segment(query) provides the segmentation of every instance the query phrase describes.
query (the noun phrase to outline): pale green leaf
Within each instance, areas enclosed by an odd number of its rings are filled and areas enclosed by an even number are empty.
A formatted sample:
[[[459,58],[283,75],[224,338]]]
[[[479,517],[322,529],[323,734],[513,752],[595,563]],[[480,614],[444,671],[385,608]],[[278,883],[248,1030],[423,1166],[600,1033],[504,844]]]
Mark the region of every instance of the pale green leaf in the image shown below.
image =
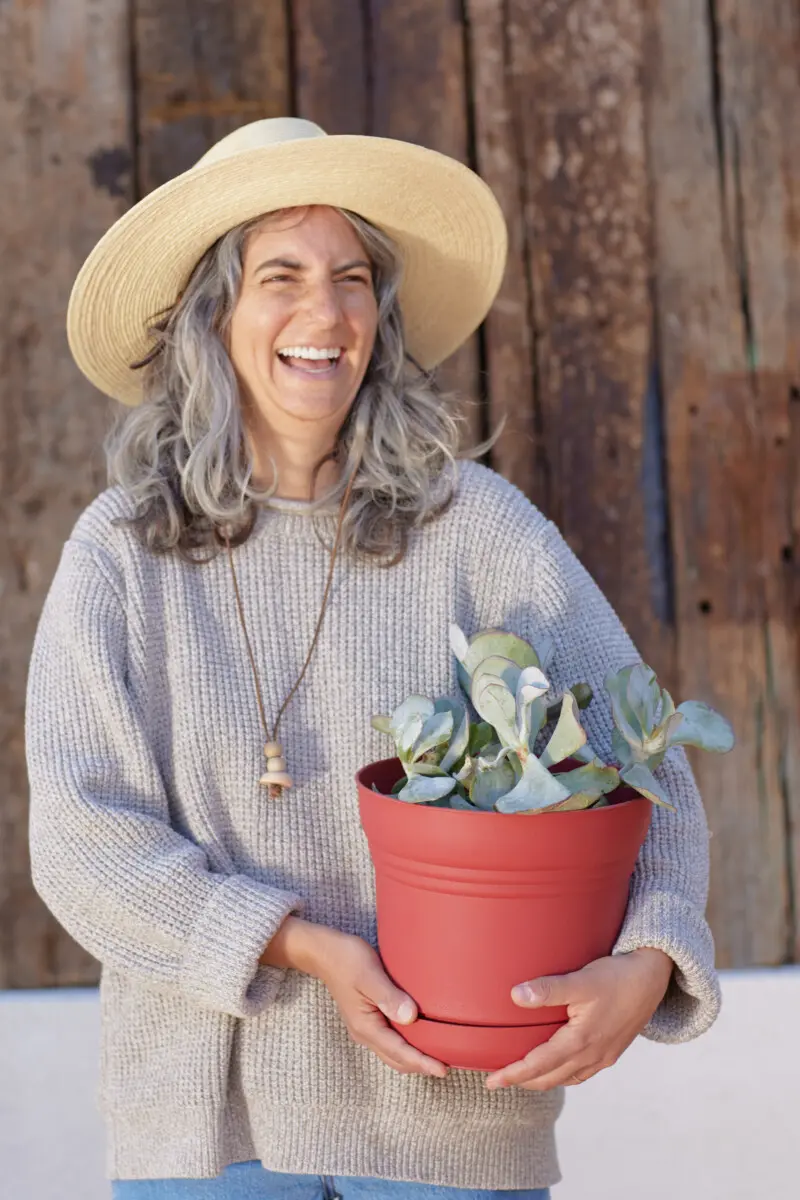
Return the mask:
[[[425,697],[417,695],[411,695],[400,704],[392,713],[390,731],[395,741],[399,741],[402,732],[407,726],[409,719],[416,714],[422,718],[422,723],[435,712],[433,702]]]
[[[567,798],[569,791],[531,754],[524,765],[521,777],[512,790],[498,800],[495,806],[497,811],[505,813],[520,813],[535,812],[546,808]]]
[[[573,795],[581,794],[596,800],[602,795],[613,792],[620,784],[620,775],[616,768],[605,766],[598,759],[591,763],[564,773],[556,773],[555,778]]]
[[[627,741],[633,745],[640,744],[642,735],[642,728],[630,707],[627,697],[627,682],[633,667],[627,667],[615,673],[610,673],[605,677],[604,685],[611,701],[613,718],[618,728]]]
[[[698,701],[687,701],[678,706],[676,717],[679,713],[682,721],[675,726],[670,735],[669,744],[693,745],[708,751],[719,753],[727,753],[734,747],[735,736],[731,725],[723,716],[706,704]]]
[[[456,787],[456,782],[451,776],[444,776],[430,777],[422,775],[413,775],[399,793],[397,798],[412,803],[420,803],[439,799],[449,794]]]
[[[510,763],[503,759],[495,765],[478,770],[470,790],[470,799],[474,805],[482,809],[491,810],[495,807],[495,802],[511,790],[515,784],[515,773]]]
[[[515,701],[514,696],[500,679],[489,675],[484,675],[481,684],[472,700],[480,717],[492,725],[502,744],[514,746],[519,742],[515,725]]]
[[[646,798],[655,804],[675,811],[674,807],[667,798],[660,785],[650,770],[643,763],[632,763],[622,768],[620,775],[622,780]]]
[[[453,716],[451,712],[434,712],[425,722],[416,741],[413,746],[412,755],[414,759],[420,758],[424,754],[449,741],[453,728]]]
[[[639,662],[629,669],[626,690],[628,706],[635,716],[644,735],[655,728],[657,717],[657,710],[661,695],[655,672],[647,664]]]
[[[586,743],[587,736],[579,720],[577,703],[573,694],[568,691],[563,696],[561,712],[557,725],[540,759],[543,767],[553,766],[567,759]]]

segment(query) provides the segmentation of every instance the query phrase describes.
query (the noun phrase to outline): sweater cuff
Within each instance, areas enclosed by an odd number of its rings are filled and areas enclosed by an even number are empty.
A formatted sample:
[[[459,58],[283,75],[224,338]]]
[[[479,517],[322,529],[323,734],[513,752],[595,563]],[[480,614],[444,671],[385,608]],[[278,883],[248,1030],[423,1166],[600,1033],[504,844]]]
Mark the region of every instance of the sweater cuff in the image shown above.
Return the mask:
[[[260,956],[287,916],[302,909],[301,897],[269,887],[241,874],[225,878],[220,884],[187,941],[181,975],[182,987],[192,1000],[200,1006],[241,1018],[257,1016],[274,997],[285,973],[284,969],[259,964]]]
[[[717,1018],[721,1005],[721,992],[714,964],[714,948],[712,934],[703,916],[683,898],[664,892],[642,893],[632,901],[612,953],[619,954],[645,947],[658,948],[673,960],[675,967],[665,997],[641,1033],[654,1042],[675,1043],[689,1041],[705,1032]]]

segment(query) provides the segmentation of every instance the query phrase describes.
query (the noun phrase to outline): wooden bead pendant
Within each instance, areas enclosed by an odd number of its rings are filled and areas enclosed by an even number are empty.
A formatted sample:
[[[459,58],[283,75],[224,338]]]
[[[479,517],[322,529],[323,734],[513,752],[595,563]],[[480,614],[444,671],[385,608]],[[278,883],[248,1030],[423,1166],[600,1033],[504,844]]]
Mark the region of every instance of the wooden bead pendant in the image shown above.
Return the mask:
[[[269,787],[271,796],[278,795],[281,788],[290,788],[293,784],[292,778],[287,772],[287,765],[283,753],[281,744],[274,740],[265,744],[264,751],[267,761],[267,771],[259,780],[261,785]]]

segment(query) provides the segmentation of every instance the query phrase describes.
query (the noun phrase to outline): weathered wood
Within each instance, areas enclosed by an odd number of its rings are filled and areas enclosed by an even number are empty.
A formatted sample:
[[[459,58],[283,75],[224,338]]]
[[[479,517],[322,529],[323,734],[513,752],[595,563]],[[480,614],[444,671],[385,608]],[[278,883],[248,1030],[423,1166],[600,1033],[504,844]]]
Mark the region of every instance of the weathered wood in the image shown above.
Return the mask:
[[[450,0],[406,0],[402,5],[385,0],[369,0],[370,23],[367,31],[371,74],[371,114],[368,131],[374,135],[399,138],[424,145],[471,165],[468,86],[466,81],[465,30],[459,6]],[[475,335],[445,363],[437,374],[442,387],[462,398],[469,423],[464,439],[469,445],[479,441],[484,422],[479,373],[480,350],[479,335]]]
[[[129,53],[127,7],[123,0],[75,0],[70,4],[0,5],[0,159],[4,169],[0,196],[0,249],[4,283],[0,293],[0,452],[2,464],[0,558],[4,615],[0,628],[0,753],[2,757],[3,799],[0,809],[0,988],[92,983],[98,967],[58,926],[31,888],[27,843],[27,793],[23,740],[23,711],[28,659],[39,612],[64,542],[78,514],[104,484],[101,443],[109,418],[109,406],[80,376],[69,355],[64,330],[66,304],[74,275],[94,243],[131,199],[128,74]]]
[[[138,138],[138,190],[141,195],[192,166],[213,143],[246,122],[290,113],[290,72],[288,28],[284,0],[242,0],[229,4],[206,0],[187,0],[181,4],[152,0],[137,0],[134,5],[135,65]]]
[[[368,25],[361,0],[333,5],[329,0],[292,0],[292,35],[295,69],[295,102],[297,115],[316,122],[330,134],[365,134],[370,132],[371,89],[367,39]]]
[[[484,327],[489,427],[493,432],[504,419],[503,431],[491,450],[492,466],[520,488],[547,512],[549,508],[547,463],[538,426],[533,315],[528,266],[532,250],[524,199],[524,175],[521,154],[522,125],[528,114],[520,108],[520,87],[512,87],[510,37],[504,0],[467,0],[466,7],[472,77],[477,168],[501,203],[509,229],[508,263],[501,291]]]
[[[547,480],[544,492],[548,512],[614,604],[645,657],[666,684],[671,682],[673,667],[669,612],[664,602],[665,546],[650,533],[647,505],[659,507],[658,407],[647,402],[650,366],[652,311],[648,287],[650,252],[649,197],[640,81],[643,33],[639,0],[549,0],[535,6],[511,0],[506,31],[512,112],[517,114],[514,152],[520,156],[529,248],[538,397]]]
[[[712,887],[709,911],[722,965],[783,962],[791,944],[790,891],[787,868],[785,772],[788,738],[797,738],[796,714],[791,731],[790,693],[797,694],[791,664],[792,632],[787,628],[778,542],[786,545],[788,505],[768,476],[780,468],[788,479],[788,463],[780,462],[775,437],[787,438],[787,398],[797,368],[785,270],[772,277],[776,257],[796,255],[797,219],[787,207],[788,144],[775,132],[788,129],[792,111],[760,113],[784,50],[772,39],[750,40],[738,22],[747,6],[700,7],[687,0],[662,0],[654,6],[650,59],[650,136],[657,232],[657,283],[660,345],[667,402],[667,433],[678,640],[679,693],[706,700],[726,711],[738,734],[738,748],[723,759],[700,754],[694,759],[712,830]],[[791,5],[768,5],[773,15]],[[777,107],[789,98],[775,94]]]
[[[726,0],[710,10],[717,20],[727,223],[739,266],[741,304],[746,308],[750,376],[764,456],[762,483],[762,556],[765,605],[763,638],[767,687],[763,716],[763,767],[770,791],[782,797],[784,809],[783,843],[776,844],[779,871],[786,863],[790,930],[785,955],[800,955],[797,897],[800,870],[800,610],[795,589],[800,580],[800,560],[796,556],[800,534],[800,514],[795,507],[800,478],[800,448],[796,441],[800,420],[792,421],[793,395],[800,380],[800,187],[796,176],[800,157],[800,133],[796,117],[800,100],[800,15],[793,0]]]

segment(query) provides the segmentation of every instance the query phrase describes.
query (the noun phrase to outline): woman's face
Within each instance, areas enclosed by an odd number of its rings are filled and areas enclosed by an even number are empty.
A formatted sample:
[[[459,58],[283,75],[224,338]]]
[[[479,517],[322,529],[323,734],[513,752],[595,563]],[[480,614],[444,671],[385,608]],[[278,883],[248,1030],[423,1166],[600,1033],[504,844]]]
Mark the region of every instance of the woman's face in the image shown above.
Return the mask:
[[[298,423],[317,423],[327,436],[338,432],[359,389],[371,357],[377,329],[377,306],[368,258],[352,225],[331,207],[315,206],[288,212],[269,220],[249,237],[244,254],[241,290],[229,326],[229,352],[247,408],[255,408],[273,434],[300,434]]]

